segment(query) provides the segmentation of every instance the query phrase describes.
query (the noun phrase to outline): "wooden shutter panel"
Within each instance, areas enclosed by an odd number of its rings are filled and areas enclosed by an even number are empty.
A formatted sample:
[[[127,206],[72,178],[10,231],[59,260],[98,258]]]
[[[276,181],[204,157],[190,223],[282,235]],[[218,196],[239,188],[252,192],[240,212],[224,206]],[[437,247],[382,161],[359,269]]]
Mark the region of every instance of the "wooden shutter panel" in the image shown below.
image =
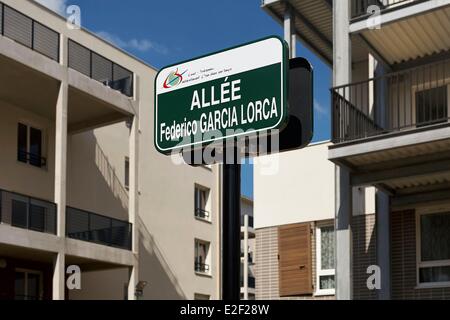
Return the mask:
[[[311,247],[311,228],[309,223],[284,226],[279,228],[279,285],[280,297],[296,296],[303,295],[308,295],[313,293],[312,282],[312,270]]]

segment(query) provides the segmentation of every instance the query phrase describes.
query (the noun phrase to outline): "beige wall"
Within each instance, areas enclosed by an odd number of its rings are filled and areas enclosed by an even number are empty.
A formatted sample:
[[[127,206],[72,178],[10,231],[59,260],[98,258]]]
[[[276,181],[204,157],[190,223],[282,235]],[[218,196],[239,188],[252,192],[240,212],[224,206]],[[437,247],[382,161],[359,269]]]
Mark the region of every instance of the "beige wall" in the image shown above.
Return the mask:
[[[54,125],[51,120],[41,117],[24,109],[19,108],[6,102],[0,101],[0,145],[1,149],[0,166],[1,170],[0,179],[0,189],[17,192],[38,198],[51,201],[53,200],[54,180]],[[47,168],[37,168],[17,161],[17,131],[19,122],[30,125],[43,130],[43,133],[46,146],[42,156],[47,158]]]
[[[255,196],[255,229],[264,228],[273,226],[330,219],[334,218],[334,175],[334,165],[328,161],[328,147],[331,143],[319,143],[298,151],[289,152],[279,155],[279,171],[272,175],[263,175],[259,163],[255,164],[254,192]],[[272,156],[275,162],[278,156]]]

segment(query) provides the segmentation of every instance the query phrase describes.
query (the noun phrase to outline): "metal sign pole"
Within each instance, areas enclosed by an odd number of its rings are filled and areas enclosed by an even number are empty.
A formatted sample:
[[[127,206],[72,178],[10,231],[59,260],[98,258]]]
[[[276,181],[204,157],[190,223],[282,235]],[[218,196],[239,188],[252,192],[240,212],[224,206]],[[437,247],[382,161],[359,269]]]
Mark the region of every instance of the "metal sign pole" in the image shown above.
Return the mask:
[[[236,162],[233,164],[228,164],[226,160],[223,169],[223,262],[222,279],[223,293],[222,297],[224,301],[240,301],[240,265],[241,239],[240,235],[241,223],[240,219],[241,213],[241,207],[240,203],[241,193],[241,165]]]

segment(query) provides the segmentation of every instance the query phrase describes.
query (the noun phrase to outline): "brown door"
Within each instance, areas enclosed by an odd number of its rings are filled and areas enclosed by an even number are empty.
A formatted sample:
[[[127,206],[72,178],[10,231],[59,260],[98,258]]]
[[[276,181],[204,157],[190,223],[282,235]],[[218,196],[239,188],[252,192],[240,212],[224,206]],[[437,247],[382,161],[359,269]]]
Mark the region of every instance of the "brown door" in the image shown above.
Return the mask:
[[[279,227],[279,289],[281,297],[308,295],[313,293],[312,282],[311,242],[311,227],[309,223],[304,224],[298,224]]]

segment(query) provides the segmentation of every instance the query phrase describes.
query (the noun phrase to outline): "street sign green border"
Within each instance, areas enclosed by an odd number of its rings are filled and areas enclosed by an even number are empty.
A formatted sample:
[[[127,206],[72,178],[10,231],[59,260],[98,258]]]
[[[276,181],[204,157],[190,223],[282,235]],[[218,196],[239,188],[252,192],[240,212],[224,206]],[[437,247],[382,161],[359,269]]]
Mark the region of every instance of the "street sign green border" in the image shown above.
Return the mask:
[[[223,142],[236,137],[250,135],[247,133],[228,137],[224,137],[216,140],[197,142],[189,145],[181,146],[178,148],[172,148],[164,150],[159,147],[157,143],[157,119],[156,115],[158,106],[157,101],[158,97],[157,90],[157,80],[161,72],[167,69],[178,65],[187,63],[217,54],[243,47],[270,39],[277,39],[282,43],[283,51],[283,76],[284,80],[283,87],[283,115],[278,125],[268,129],[261,129],[253,132],[250,134],[256,134],[262,131],[278,129],[282,130],[287,125],[289,118],[289,108],[288,101],[289,95],[288,86],[289,79],[288,75],[289,69],[289,47],[286,41],[280,37],[275,35],[272,35],[253,41],[203,55],[197,57],[172,64],[164,67],[159,70],[155,78],[154,85],[154,140],[154,146],[159,153],[166,155],[170,154],[175,151],[180,151],[184,148],[188,148],[199,149],[203,148],[205,144],[222,141]]]

